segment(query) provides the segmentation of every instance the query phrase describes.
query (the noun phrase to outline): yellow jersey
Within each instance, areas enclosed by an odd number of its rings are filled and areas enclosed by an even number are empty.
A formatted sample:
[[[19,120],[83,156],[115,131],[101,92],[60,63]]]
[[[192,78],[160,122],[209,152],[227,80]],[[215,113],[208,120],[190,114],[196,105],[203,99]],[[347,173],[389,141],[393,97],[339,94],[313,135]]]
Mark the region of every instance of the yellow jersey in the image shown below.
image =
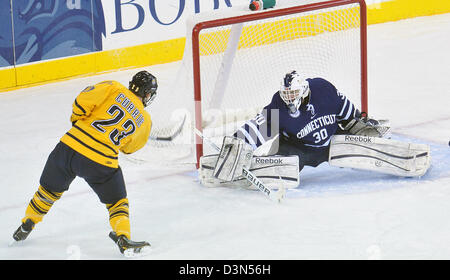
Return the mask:
[[[114,168],[118,168],[118,157],[119,151],[128,154],[132,153],[142,148],[146,143],[150,134],[152,122],[149,114],[145,110],[141,99],[124,86],[116,81],[105,81],[85,88],[76,98],[73,104],[73,111],[70,119],[73,124],[72,128],[61,138],[61,141],[86,157],[100,164]]]

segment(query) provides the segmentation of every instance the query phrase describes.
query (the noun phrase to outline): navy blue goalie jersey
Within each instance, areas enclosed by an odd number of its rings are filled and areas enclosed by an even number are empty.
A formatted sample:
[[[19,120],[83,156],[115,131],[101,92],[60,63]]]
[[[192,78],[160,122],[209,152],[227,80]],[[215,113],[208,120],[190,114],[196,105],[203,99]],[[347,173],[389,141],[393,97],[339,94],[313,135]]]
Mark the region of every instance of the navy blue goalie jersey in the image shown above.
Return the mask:
[[[320,148],[327,147],[330,142],[331,136],[335,134],[339,128],[337,124],[347,122],[355,117],[357,110],[351,101],[337,90],[334,85],[322,78],[307,79],[311,91],[308,103],[301,105],[297,113],[292,114],[285,103],[281,98],[278,92],[274,94],[271,101],[256,118],[247,121],[233,136],[242,138],[255,149],[279,134],[293,144],[315,148]]]

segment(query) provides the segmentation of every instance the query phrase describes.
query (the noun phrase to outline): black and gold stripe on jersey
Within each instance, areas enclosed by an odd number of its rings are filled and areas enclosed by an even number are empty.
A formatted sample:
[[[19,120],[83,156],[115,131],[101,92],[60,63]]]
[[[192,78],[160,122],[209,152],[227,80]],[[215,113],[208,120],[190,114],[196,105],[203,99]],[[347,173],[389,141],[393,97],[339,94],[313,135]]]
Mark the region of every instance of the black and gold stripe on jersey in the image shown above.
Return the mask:
[[[82,125],[78,125],[75,123],[71,129],[61,138],[61,141],[83,155],[92,160],[103,165],[114,168],[118,168],[118,150],[100,141],[85,129],[82,128]]]
[[[78,116],[82,116],[82,115],[86,114],[86,110],[78,103],[76,99],[75,99],[74,103],[76,108],[77,108],[83,113],[79,113],[73,112],[75,111],[74,109],[72,113]]]

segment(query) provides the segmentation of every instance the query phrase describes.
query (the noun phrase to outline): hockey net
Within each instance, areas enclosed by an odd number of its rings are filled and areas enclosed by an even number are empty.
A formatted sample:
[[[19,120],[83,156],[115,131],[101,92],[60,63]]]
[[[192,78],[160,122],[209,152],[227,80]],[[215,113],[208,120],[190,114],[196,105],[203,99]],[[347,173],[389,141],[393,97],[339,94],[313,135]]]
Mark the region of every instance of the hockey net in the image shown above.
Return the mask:
[[[290,6],[282,6],[257,12],[248,10],[248,6],[235,8],[230,10],[197,15],[188,21],[185,52],[180,68],[171,85],[170,93],[163,102],[166,110],[162,114],[151,112],[154,123],[153,135],[171,135],[175,132],[180,132],[172,141],[150,141],[148,157],[157,158],[160,152],[165,160],[174,158],[176,162],[197,163],[200,156],[214,152],[193,132],[196,128],[219,145],[223,136],[232,134],[248,119],[254,117],[271,99],[273,94],[279,89],[281,79],[288,71],[295,70],[309,77],[321,77],[330,81],[355,104],[360,106],[363,111],[367,111],[366,17],[366,7],[363,0],[336,0],[327,2],[311,1],[290,1]]]

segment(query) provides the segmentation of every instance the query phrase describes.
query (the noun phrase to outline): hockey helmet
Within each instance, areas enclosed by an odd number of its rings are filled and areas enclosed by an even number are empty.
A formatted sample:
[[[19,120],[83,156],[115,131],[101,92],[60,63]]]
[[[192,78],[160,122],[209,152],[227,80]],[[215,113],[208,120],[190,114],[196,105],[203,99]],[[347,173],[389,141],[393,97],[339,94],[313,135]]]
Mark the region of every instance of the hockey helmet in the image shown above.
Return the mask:
[[[279,94],[282,99],[286,104],[292,113],[297,112],[299,108],[305,99],[309,96],[310,92],[309,85],[308,81],[295,71],[291,71],[285,75],[281,82]]]
[[[157,88],[158,86],[156,77],[144,70],[139,72],[134,75],[132,79],[129,83],[129,90],[138,96],[142,98],[142,100],[144,107],[148,106],[152,102],[156,96],[157,92]]]

